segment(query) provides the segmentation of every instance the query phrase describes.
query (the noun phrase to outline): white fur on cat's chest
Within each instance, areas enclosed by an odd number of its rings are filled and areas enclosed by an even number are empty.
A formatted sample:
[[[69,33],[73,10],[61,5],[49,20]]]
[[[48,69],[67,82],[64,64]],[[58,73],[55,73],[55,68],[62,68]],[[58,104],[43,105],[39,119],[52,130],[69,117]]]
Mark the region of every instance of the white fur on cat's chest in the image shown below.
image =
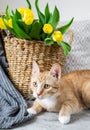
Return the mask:
[[[55,110],[56,103],[57,99],[55,98],[59,95],[57,94],[55,95],[50,97],[42,98],[44,99],[39,99],[40,104],[47,110],[50,111]]]

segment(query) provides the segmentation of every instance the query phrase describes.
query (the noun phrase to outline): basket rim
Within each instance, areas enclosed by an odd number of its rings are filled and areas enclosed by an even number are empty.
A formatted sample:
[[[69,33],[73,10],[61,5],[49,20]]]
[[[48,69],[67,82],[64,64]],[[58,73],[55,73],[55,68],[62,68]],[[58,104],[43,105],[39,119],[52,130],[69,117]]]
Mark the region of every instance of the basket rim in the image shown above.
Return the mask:
[[[43,42],[45,41],[37,40],[31,40],[18,38],[10,33],[6,33],[8,34],[4,37],[6,38],[9,37],[7,38],[11,37],[9,38],[14,38],[14,39],[22,41],[36,43],[34,42],[41,43],[45,43]],[[48,44],[47,46],[49,46]],[[45,45],[46,44],[44,44],[44,45]]]
[[[4,37],[8,37],[13,38],[17,40],[24,41],[29,43],[29,42],[33,43],[37,42],[38,43],[42,43],[46,46],[50,46],[54,44],[48,45],[44,44],[44,41],[38,40],[31,40],[18,38],[9,32],[8,32],[6,36]],[[70,46],[72,46],[73,38],[73,34],[72,30],[69,29],[68,32],[69,37],[70,37],[68,42]],[[54,43],[56,43],[55,41]]]

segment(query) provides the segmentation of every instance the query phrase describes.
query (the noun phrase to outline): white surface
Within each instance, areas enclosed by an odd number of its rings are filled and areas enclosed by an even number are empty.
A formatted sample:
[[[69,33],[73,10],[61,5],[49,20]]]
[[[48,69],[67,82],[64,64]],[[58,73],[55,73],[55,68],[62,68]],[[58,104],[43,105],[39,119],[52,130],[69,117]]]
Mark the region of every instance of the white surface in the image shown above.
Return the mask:
[[[70,19],[71,17],[75,17],[75,20],[81,20],[90,19],[90,0],[39,0],[39,4],[42,11],[43,10],[47,2],[49,3],[51,10],[53,10],[55,5],[57,6],[61,13],[61,21],[65,21]],[[13,9],[20,7],[26,7],[26,3],[25,0],[0,0],[0,12],[4,12],[7,4],[8,5],[9,5],[10,8]],[[34,12],[37,17],[34,5],[35,0],[30,0],[30,1],[33,6],[32,7]]]
[[[58,113],[54,113],[46,112],[39,115],[31,121],[29,121],[26,123],[21,124],[21,125],[16,128],[12,129],[15,130],[90,130],[90,113],[88,109],[87,111],[83,111],[80,113],[73,115],[72,115],[70,123],[65,125],[61,124],[58,119]]]

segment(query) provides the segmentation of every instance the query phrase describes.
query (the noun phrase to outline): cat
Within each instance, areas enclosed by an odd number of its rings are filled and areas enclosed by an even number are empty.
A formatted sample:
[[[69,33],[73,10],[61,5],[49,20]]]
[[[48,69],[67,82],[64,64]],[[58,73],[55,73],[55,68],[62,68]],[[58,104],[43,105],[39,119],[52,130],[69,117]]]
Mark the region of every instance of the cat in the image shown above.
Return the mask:
[[[51,71],[40,72],[40,70],[38,65],[34,60],[33,62],[32,73],[31,84],[31,88],[33,92],[33,96],[36,98],[32,107],[28,109],[29,114],[30,113],[37,114],[45,110],[51,112],[59,112],[59,120],[62,124],[66,124],[70,122],[71,116],[72,114],[77,113],[84,109],[90,108],[90,70],[83,70],[75,71],[65,74],[61,77],[61,68],[59,64],[57,63],[53,64],[50,70]]]

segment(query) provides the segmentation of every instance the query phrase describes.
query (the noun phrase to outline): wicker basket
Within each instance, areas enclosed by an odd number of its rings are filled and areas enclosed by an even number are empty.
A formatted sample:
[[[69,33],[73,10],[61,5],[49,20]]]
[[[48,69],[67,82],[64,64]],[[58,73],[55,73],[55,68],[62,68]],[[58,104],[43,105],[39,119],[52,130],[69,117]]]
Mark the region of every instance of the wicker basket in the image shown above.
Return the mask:
[[[35,60],[39,65],[41,70],[49,70],[52,64],[57,62],[58,63],[63,67],[65,63],[66,59],[63,53],[63,51],[61,47],[60,47],[56,44],[54,44],[50,46],[46,46],[40,41],[31,41],[19,39],[14,37],[10,35],[7,35],[4,39],[5,44],[5,48],[7,60],[9,65],[9,67],[8,69],[10,78],[16,87],[21,93],[25,98],[28,98],[31,92],[30,87],[30,83],[32,67],[32,61]]]

